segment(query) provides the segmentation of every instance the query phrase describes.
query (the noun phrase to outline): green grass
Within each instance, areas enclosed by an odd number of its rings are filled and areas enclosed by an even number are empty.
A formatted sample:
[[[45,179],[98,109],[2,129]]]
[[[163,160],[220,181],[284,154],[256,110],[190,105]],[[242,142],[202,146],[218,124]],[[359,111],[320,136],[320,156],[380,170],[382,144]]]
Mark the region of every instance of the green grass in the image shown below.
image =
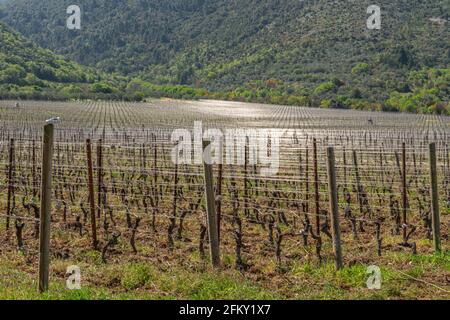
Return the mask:
[[[64,277],[56,278],[52,276],[49,292],[41,295],[37,291],[36,276],[25,273],[15,268],[15,264],[1,259],[0,264],[0,300],[9,299],[16,300],[53,299],[64,300],[141,299],[187,299],[191,300],[202,299],[276,299],[280,297],[245,279],[238,272],[198,272],[179,269],[163,272],[157,270],[149,264],[141,263],[127,263],[119,266],[115,265],[105,265],[101,266],[95,265],[81,267],[82,273],[82,287],[79,291],[66,289]],[[53,273],[60,274],[63,267],[70,265],[56,261]],[[86,282],[83,276],[83,270],[86,274]]]
[[[392,299],[450,299],[450,284],[446,282],[445,275],[450,269],[450,252],[428,255],[414,255],[404,252],[390,252],[378,263],[373,263],[381,268],[382,285],[380,290],[369,290],[366,283],[369,276],[367,269],[368,265],[358,263],[352,266],[345,267],[341,270],[336,272],[333,262],[328,262],[321,265],[300,262],[293,265],[290,272],[298,281],[292,288],[291,294],[297,299],[375,299],[379,300]],[[430,284],[435,284],[448,292],[437,289]],[[426,282],[421,282],[407,277],[409,276]]]

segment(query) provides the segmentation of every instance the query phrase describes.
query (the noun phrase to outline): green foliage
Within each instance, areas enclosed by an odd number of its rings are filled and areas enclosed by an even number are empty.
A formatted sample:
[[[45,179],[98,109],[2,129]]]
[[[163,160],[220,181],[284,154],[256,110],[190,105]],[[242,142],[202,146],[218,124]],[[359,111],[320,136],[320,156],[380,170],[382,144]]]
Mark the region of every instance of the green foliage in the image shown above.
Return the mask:
[[[124,94],[123,89],[129,80],[127,78],[108,75],[79,65],[40,47],[0,22],[0,98],[43,99],[53,99],[64,100],[73,98],[82,99],[102,98],[109,99],[142,99],[142,96]]]
[[[15,64],[9,64],[1,71],[0,78],[0,83],[5,83],[20,84],[23,80],[23,79],[26,75],[26,73],[24,69],[20,66]]]
[[[94,83],[91,87],[92,92],[97,93],[104,93],[106,94],[111,93],[114,91],[112,86],[110,84],[102,82],[97,82],[99,83]]]
[[[43,99],[56,99],[61,100],[74,99],[118,99],[142,101],[148,96],[159,97],[166,96],[183,99],[194,99],[208,96],[207,90],[201,89],[194,89],[188,86],[174,85],[156,85],[143,81],[115,75],[108,75],[66,60],[46,50],[39,47],[0,22],[0,98]]]
[[[93,76],[94,72],[86,68],[83,68],[56,55],[47,50],[43,49],[21,36],[16,32],[0,23],[0,41],[1,45],[0,50],[0,83],[26,85],[37,84],[41,86],[44,84],[38,80],[44,81],[65,83],[63,82],[87,82],[87,75]]]
[[[153,278],[154,278],[154,270],[147,264],[134,264],[127,267],[124,271],[121,281],[122,286],[128,290],[136,289],[143,286]]]
[[[366,63],[359,63],[353,67],[351,71],[353,75],[354,74],[359,74],[366,73],[369,69],[369,65]]]
[[[331,107],[333,102],[331,101],[333,100],[327,99],[323,99],[321,102],[320,107],[323,108],[329,108]]]
[[[450,82],[450,69],[430,69],[428,70],[424,70],[411,72],[408,78],[408,85],[412,88],[412,92],[402,93],[396,91],[392,92],[386,102],[386,105],[392,109],[399,111],[406,112],[436,113],[441,114],[450,114],[449,104],[450,90],[448,85]]]
[[[430,17],[448,19],[448,1],[426,1],[416,0],[382,1],[383,10],[393,14],[384,16],[381,30],[366,31],[363,17],[371,0],[336,3],[331,0],[303,1],[290,0],[244,1],[212,0],[175,0],[171,1],[149,0],[132,1],[118,0],[79,0],[83,15],[82,32],[66,29],[64,14],[66,7],[72,3],[68,0],[46,0],[38,1],[16,0],[7,5],[0,18],[41,45],[77,62],[111,73],[132,77],[106,76],[87,68],[83,68],[21,39],[0,56],[0,85],[36,86],[45,88],[44,93],[32,93],[41,97],[70,98],[101,98],[142,100],[149,96],[190,99],[210,98],[283,104],[297,104],[319,107],[324,99],[329,107],[400,111],[446,113],[448,109],[448,79],[441,77],[439,85],[425,73],[435,70],[448,70],[450,62],[449,27],[430,22]],[[67,89],[59,92],[47,82],[77,84],[78,90]],[[2,86],[0,91],[3,95],[21,91]],[[428,91],[430,83],[439,89],[438,93]],[[94,82],[106,83],[112,88],[107,88]],[[25,53],[10,56],[8,51]],[[37,78],[27,77],[28,72]]]
[[[323,83],[318,86],[314,91],[314,93],[319,95],[325,93],[333,91],[335,91],[337,87],[336,86],[332,81],[328,81],[328,82]]]

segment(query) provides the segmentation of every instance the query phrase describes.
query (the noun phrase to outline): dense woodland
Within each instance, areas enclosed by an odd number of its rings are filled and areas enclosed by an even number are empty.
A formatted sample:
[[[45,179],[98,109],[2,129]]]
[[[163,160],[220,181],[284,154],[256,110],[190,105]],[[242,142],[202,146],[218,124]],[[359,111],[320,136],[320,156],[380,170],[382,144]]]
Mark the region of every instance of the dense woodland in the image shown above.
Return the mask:
[[[0,94],[2,98],[45,99],[66,99],[74,97],[83,98],[92,98],[99,97],[105,93],[113,93],[113,87],[105,81],[107,80],[112,83],[120,83],[110,77],[87,67],[83,67],[36,45],[0,22]]]
[[[2,57],[1,76],[2,96],[9,92],[38,92],[43,88],[49,88],[48,81],[52,82],[48,96],[67,98],[104,97],[139,100],[149,96],[166,96],[178,98],[216,98],[284,104],[296,104],[327,108],[344,108],[435,113],[450,113],[450,33],[449,28],[450,0],[427,1],[415,0],[377,1],[382,10],[382,30],[370,30],[366,28],[367,8],[371,1],[338,1],[256,0],[240,1],[218,0],[176,0],[172,1],[150,0],[78,0],[82,10],[82,30],[75,31],[66,29],[66,8],[73,2],[64,0],[9,0],[0,13],[3,21],[43,47],[52,50],[65,58],[53,56],[47,51],[35,49],[35,45],[14,33],[16,40],[9,49],[3,45],[12,31],[2,26],[2,51],[20,57],[16,61]],[[44,74],[29,65],[46,63],[55,71],[52,75]],[[11,68],[22,68],[19,79],[10,79]],[[64,59],[69,59],[91,68],[81,67]],[[31,73],[40,81],[31,81]],[[61,63],[55,70],[55,62]]]

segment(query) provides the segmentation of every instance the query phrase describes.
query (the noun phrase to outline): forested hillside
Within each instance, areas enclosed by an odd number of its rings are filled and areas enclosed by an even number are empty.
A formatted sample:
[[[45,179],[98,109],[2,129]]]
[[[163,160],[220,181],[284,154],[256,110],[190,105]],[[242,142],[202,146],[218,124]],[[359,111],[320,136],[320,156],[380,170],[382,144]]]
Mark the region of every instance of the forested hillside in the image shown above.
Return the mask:
[[[252,0],[240,1],[218,0],[78,0],[82,10],[82,29],[77,31],[69,30],[65,27],[67,6],[73,3],[68,0],[15,0],[2,11],[3,20],[38,43],[80,63],[98,68],[104,71],[136,76],[157,85],[184,85],[203,88],[226,98],[279,103],[304,104],[326,107],[341,107],[402,110],[429,112],[447,108],[449,91],[447,84],[436,86],[436,82],[447,83],[450,63],[449,0],[424,1],[420,0],[381,0],[377,2],[382,11],[382,30],[370,30],[366,29],[367,7],[373,3],[369,0],[347,1],[318,0],[312,1],[284,0]]]
[[[83,83],[92,82],[96,79],[96,75],[86,69],[53,54],[48,50],[43,49],[34,44],[10,29],[3,24],[0,24],[0,81],[2,94],[9,92],[14,95],[36,94],[37,97],[43,92],[43,88],[56,88],[57,84],[72,82]]]
[[[146,96],[160,97],[167,96],[177,98],[216,97],[222,97],[222,94],[214,95],[205,90],[195,89],[185,86],[167,86],[157,85],[134,78],[101,72],[94,68],[82,66],[47,49],[43,49],[7,26],[0,22],[0,99],[7,99],[11,98],[28,99],[63,100],[74,99],[104,99],[141,100]]]

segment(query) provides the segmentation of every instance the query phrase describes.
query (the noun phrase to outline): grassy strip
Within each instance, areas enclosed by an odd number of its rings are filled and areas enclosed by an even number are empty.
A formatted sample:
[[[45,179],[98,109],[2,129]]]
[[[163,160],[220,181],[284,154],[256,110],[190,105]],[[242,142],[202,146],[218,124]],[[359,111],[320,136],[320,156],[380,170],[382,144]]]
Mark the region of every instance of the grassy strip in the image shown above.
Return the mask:
[[[24,257],[8,254],[0,258],[0,299],[56,299],[71,300],[112,299],[258,299],[450,299],[450,284],[448,279],[450,271],[450,253],[414,256],[405,252],[386,253],[379,265],[382,272],[382,286],[380,290],[367,290],[366,282],[368,277],[366,264],[357,263],[336,273],[333,265],[330,261],[321,265],[298,261],[284,271],[273,275],[254,277],[250,274],[242,275],[236,271],[227,269],[219,273],[211,270],[206,266],[198,268],[175,267],[165,270],[158,269],[150,263],[140,261],[117,264],[99,264],[95,262],[95,252],[91,253],[92,262],[86,261],[80,264],[82,272],[82,290],[68,290],[65,285],[65,271],[70,261],[56,260],[52,263],[52,279],[49,293],[38,295],[34,266],[29,265]],[[435,287],[430,283],[438,285],[443,291]],[[422,280],[416,281],[410,277]]]

